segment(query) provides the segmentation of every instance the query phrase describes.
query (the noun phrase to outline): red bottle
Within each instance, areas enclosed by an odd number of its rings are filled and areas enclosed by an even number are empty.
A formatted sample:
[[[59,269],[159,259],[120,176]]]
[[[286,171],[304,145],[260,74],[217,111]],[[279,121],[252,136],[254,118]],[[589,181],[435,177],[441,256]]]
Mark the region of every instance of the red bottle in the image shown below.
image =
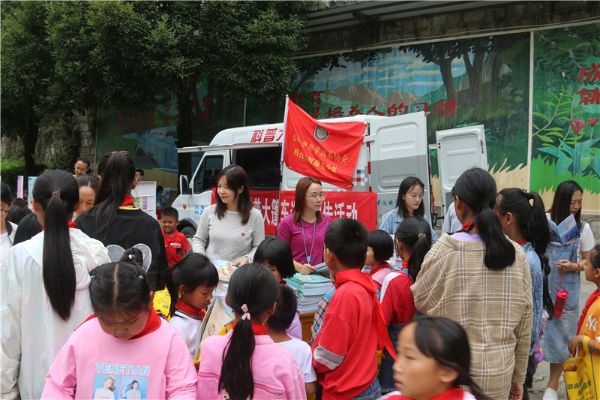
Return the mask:
[[[556,299],[554,303],[554,317],[558,318],[562,316],[564,306],[568,298],[569,293],[565,290],[564,289],[560,289],[557,293],[556,295]]]

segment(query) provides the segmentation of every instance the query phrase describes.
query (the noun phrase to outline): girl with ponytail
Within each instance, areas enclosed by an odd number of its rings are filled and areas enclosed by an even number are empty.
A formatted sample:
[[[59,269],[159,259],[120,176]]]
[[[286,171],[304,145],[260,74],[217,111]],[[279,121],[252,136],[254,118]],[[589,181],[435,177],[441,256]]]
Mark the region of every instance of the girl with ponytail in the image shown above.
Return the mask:
[[[492,210],[495,204],[497,194],[495,180],[486,170],[475,168],[466,171],[458,178],[453,189],[454,202],[457,217],[463,225],[463,229],[452,235],[443,235],[426,255],[415,283],[411,288],[417,310],[431,316],[443,316],[459,322],[470,335],[473,354],[472,376],[486,394],[495,399],[522,396],[530,347],[530,334],[532,322],[532,284],[528,261],[522,248],[505,236],[496,213]]]
[[[398,392],[391,393],[380,400],[393,400],[425,399],[487,400],[491,398],[486,396],[470,376],[471,355],[468,338],[464,329],[455,321],[439,317],[423,317],[415,320],[404,327],[400,334],[397,350],[397,359],[394,365],[394,380]],[[464,391],[460,386],[469,388],[469,392]]]
[[[412,293],[410,287],[415,281],[425,256],[430,249],[432,241],[430,225],[424,219],[417,217],[408,217],[401,222],[395,234],[395,239],[398,256],[403,260],[403,267],[401,272],[392,272],[387,275],[383,283],[380,299],[385,321],[391,341],[395,345],[400,331],[404,324],[412,320],[416,312]],[[394,384],[392,376],[392,368],[393,360],[387,351],[382,361],[379,376],[380,385],[384,394],[394,390]]]
[[[101,242],[90,238],[78,229],[70,228],[69,222],[79,199],[78,185],[72,175],[64,171],[53,170],[45,172],[37,178],[33,191],[33,207],[38,219],[44,230],[29,240],[13,246],[6,256],[0,275],[0,296],[3,300],[0,317],[3,325],[1,332],[2,351],[0,361],[2,365],[1,390],[0,398],[39,398],[43,388],[44,378],[54,357],[76,327],[82,323],[92,312],[88,290],[90,282],[89,271],[99,265],[109,261],[107,252]]]
[[[504,233],[512,240],[521,245],[528,259],[532,278],[533,322],[531,332],[531,344],[529,353],[528,372],[526,382],[531,382],[537,364],[533,355],[535,347],[539,340],[542,324],[542,316],[545,305],[548,310],[548,314],[552,315],[553,311],[552,300],[549,293],[547,275],[550,271],[545,253],[550,239],[550,232],[543,202],[540,196],[534,192],[527,192],[517,188],[511,188],[500,191],[497,197],[495,209]]]
[[[210,336],[202,343],[197,392],[197,399],[260,399],[265,398],[306,399],[306,395],[303,376],[292,356],[272,340],[268,334],[266,323],[268,319],[274,312],[279,293],[279,284],[271,272],[261,264],[252,263],[241,266],[233,274],[230,280],[226,300],[227,304],[233,309],[236,317],[233,330],[222,336]]]

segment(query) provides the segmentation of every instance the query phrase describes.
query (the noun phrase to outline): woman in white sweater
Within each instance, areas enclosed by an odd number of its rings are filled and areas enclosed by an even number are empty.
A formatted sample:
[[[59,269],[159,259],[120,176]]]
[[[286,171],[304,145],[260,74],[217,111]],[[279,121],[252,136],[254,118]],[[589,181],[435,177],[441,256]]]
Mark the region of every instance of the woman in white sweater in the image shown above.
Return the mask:
[[[248,176],[242,167],[232,164],[219,172],[216,178],[217,185],[216,192],[216,204],[207,207],[201,216],[197,231],[192,240],[192,247],[193,251],[207,256],[211,261],[226,260],[237,266],[251,262],[257,247],[265,238],[263,217],[259,210],[252,207],[248,186]]]

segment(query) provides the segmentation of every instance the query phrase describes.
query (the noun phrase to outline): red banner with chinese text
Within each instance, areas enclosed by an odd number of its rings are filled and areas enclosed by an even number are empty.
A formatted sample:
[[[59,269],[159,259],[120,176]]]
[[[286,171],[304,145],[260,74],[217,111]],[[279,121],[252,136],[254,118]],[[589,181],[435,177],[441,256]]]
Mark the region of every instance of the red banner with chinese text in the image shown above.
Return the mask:
[[[374,192],[332,192],[326,191],[321,211],[335,219],[340,218],[347,218],[356,219],[362,222],[368,230],[377,229],[377,194]],[[276,235],[277,226],[280,220],[292,212],[295,202],[295,191],[281,191],[280,199],[277,190],[251,190],[250,195],[253,207],[259,210],[264,217],[265,231],[266,235]],[[215,196],[215,191],[213,188],[211,202],[213,205],[216,201]],[[279,198],[281,201],[281,207],[279,207]]]
[[[352,179],[355,170],[366,125],[362,122],[320,122],[314,119],[292,101],[288,99],[284,141],[284,160],[287,167],[303,175],[317,178],[324,182],[349,190],[353,187]]]

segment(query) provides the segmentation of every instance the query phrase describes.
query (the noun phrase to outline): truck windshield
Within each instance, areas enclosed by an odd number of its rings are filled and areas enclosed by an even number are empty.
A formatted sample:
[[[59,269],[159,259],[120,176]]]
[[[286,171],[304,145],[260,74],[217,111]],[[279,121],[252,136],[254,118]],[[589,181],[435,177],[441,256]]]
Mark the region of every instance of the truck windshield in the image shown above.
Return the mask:
[[[211,190],[215,183],[215,178],[217,174],[223,167],[223,155],[211,155],[205,157],[195,177],[194,182],[194,193],[201,193],[207,190]]]
[[[233,153],[233,162],[238,165],[244,168],[248,175],[251,189],[256,189],[275,190],[279,189],[281,178],[280,162],[281,152],[281,147],[270,147],[266,148],[254,148],[236,149]]]

